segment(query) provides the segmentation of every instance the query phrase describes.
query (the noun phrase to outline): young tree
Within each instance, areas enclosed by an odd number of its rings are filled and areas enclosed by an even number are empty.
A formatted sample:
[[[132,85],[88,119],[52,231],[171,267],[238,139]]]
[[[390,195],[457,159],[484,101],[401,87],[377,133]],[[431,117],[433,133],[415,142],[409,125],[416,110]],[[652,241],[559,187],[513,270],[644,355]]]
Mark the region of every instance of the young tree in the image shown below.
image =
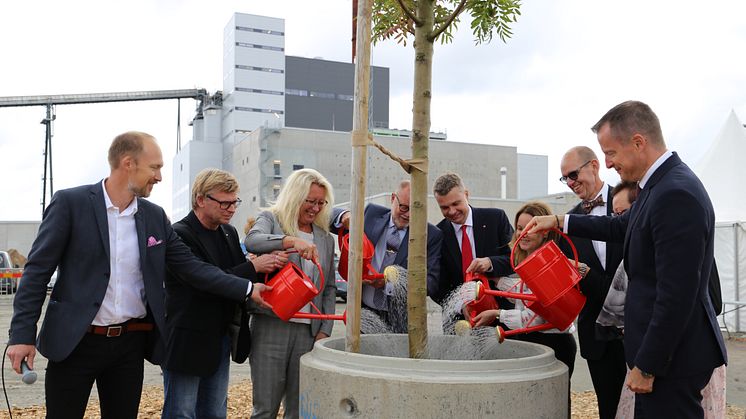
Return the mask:
[[[414,74],[412,140],[412,158],[409,162],[408,171],[411,175],[411,214],[409,231],[408,288],[409,352],[411,358],[421,358],[426,353],[427,335],[426,287],[427,251],[427,194],[428,144],[429,140],[432,72],[434,44],[437,39],[442,43],[450,42],[463,12],[469,13],[471,20],[471,28],[477,44],[491,41],[494,33],[504,42],[512,35],[510,24],[515,23],[520,13],[520,0],[374,0],[372,17],[374,42],[393,39],[405,46],[410,35],[414,36]]]

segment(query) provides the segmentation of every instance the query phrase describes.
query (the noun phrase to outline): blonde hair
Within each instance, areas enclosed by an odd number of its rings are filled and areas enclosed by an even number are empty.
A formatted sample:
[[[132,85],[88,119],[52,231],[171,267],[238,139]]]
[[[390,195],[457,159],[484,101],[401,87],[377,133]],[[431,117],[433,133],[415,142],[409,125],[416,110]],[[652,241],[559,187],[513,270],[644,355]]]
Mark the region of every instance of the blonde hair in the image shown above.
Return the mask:
[[[191,200],[192,209],[197,209],[197,196],[205,196],[211,192],[216,192],[237,193],[239,190],[238,180],[229,172],[213,168],[209,168],[201,171],[197,174],[192,187]]]
[[[530,201],[523,205],[516,213],[514,221],[515,230],[509,246],[513,249],[515,246],[514,255],[514,262],[516,266],[528,257],[529,253],[524,250],[519,246],[516,247],[517,240],[520,234],[517,229],[518,225],[518,219],[523,213],[535,216],[552,215],[552,212],[549,206],[543,202],[539,201]],[[550,231],[543,239],[542,244],[543,244],[549,241],[557,241],[557,233],[554,231]]]
[[[326,178],[314,169],[304,168],[293,172],[286,180],[275,202],[269,209],[276,217],[284,233],[291,236],[297,236],[299,230],[298,219],[301,207],[309,193],[311,186],[315,184],[325,189],[325,199],[327,203],[322,207],[313,223],[328,233],[331,216],[331,209],[334,203],[332,186]]]

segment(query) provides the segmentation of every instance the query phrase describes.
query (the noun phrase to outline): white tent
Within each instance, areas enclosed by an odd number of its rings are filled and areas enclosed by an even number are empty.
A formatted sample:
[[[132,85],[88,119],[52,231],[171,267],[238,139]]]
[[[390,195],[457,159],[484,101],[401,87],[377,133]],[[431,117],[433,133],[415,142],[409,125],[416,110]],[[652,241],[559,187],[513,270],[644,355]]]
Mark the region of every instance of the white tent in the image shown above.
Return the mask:
[[[746,160],[746,129],[733,110],[710,148],[705,154],[695,170],[705,186],[713,204],[716,216],[715,243],[715,255],[720,275],[725,314],[720,320],[721,324],[730,331],[746,331],[746,307],[735,302],[746,302],[746,190],[744,186],[746,182]]]

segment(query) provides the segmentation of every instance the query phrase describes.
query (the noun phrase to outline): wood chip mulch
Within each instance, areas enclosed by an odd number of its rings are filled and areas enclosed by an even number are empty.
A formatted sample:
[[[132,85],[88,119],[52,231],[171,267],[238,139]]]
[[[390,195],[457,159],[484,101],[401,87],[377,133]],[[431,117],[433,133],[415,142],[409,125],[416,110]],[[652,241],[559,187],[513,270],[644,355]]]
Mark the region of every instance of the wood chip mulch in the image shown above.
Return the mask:
[[[228,418],[250,418],[252,402],[250,381],[243,381],[229,387],[228,410]],[[155,419],[160,418],[163,401],[162,394],[162,388],[157,386],[148,386],[143,389],[139,419]],[[572,419],[588,419],[597,418],[597,406],[594,392],[590,391],[572,393]],[[26,408],[12,408],[13,418],[24,419],[45,417],[45,408],[40,406],[33,406]],[[746,409],[728,405],[726,419],[743,419],[746,415]],[[85,418],[90,419],[99,418],[100,414],[97,400],[90,400]],[[0,419],[8,418],[8,410],[0,410]],[[278,417],[283,417],[281,412]]]

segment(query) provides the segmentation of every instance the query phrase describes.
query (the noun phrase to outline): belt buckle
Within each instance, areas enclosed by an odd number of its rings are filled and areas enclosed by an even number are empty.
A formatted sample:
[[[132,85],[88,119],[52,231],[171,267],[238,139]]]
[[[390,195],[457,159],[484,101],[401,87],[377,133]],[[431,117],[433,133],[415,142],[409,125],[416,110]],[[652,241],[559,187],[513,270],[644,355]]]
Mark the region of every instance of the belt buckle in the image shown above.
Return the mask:
[[[111,326],[107,327],[106,336],[107,337],[120,337],[123,331],[123,326],[119,325],[121,326]]]

